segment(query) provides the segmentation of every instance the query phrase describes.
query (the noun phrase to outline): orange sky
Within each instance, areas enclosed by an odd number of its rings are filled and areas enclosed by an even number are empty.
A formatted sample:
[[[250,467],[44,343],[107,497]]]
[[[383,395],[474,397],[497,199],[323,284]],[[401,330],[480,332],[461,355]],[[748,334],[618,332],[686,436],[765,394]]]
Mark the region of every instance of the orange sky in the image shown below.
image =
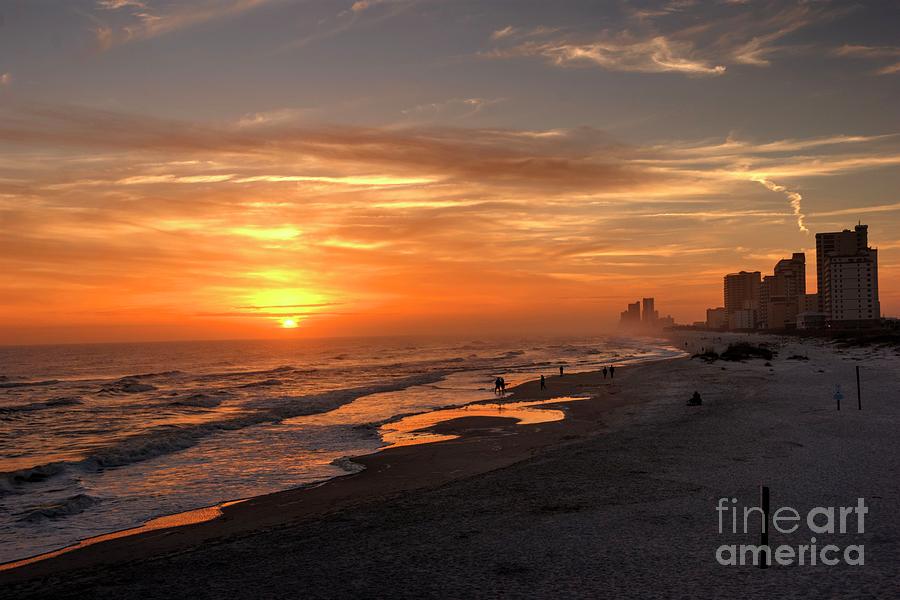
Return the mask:
[[[772,85],[786,85],[800,67],[773,60],[782,51],[749,49],[704,47],[685,30],[673,30],[667,51],[693,59],[659,61],[659,41],[647,46],[635,31],[615,37],[621,55],[597,55],[612,42],[581,47],[590,64],[571,71],[572,49],[526,42],[503,51],[479,52],[451,78],[467,91],[455,96],[442,89],[439,60],[463,60],[451,47],[418,69],[380,57],[371,64],[391,85],[360,81],[354,92],[352,66],[340,67],[342,28],[318,38],[228,65],[233,72],[275,71],[251,88],[236,82],[234,98],[211,87],[225,81],[218,75],[206,86],[183,81],[174,52],[190,47],[200,64],[218,68],[223,27],[239,27],[272,3],[205,3],[224,6],[222,25],[205,11],[162,30],[111,38],[98,50],[81,54],[64,75],[38,59],[55,51],[25,51],[21,62],[0,67],[0,343],[408,334],[593,333],[612,326],[628,301],[655,295],[658,309],[684,323],[703,319],[707,307],[721,305],[722,275],[742,269],[770,272],[777,259],[806,250],[811,292],[814,287],[814,233],[869,223],[870,242],[879,248],[882,309],[888,315],[900,314],[900,201],[896,196],[900,143],[888,104],[898,75],[859,69],[859,97],[886,107],[881,121],[846,106],[808,123],[805,114],[823,109],[808,97],[766,97],[756,73],[773,74]],[[422,18],[415,3],[353,8],[352,26],[372,37],[394,20]],[[500,44],[525,30],[499,13],[483,26],[482,43]],[[321,70],[288,90],[276,70],[288,66]],[[709,101],[710,84],[738,99],[691,113],[693,93],[698,105]],[[616,101],[611,88],[580,90],[588,77],[632,88]],[[809,12],[784,14],[800,31],[820,17]],[[319,90],[340,90],[341,101],[300,98]],[[657,86],[652,107],[637,99],[646,86]],[[540,78],[567,92],[545,98]],[[98,19],[128,6],[99,3]],[[144,102],[163,85],[166,102]],[[472,87],[508,86],[477,97]],[[861,53],[834,53],[837,66]],[[380,9],[384,18],[366,24],[366,14]],[[506,74],[498,85],[483,69]],[[295,319],[298,328],[282,329],[284,319]],[[674,105],[683,117],[665,116]],[[666,106],[669,91],[681,98]]]

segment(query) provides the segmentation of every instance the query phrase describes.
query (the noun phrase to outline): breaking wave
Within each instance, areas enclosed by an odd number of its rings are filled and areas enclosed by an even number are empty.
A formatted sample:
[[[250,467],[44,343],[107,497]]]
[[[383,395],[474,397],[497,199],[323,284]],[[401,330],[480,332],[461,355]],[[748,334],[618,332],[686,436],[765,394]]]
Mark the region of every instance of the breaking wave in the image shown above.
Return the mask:
[[[107,447],[93,450],[88,456],[76,461],[59,461],[0,474],[0,493],[16,492],[25,484],[42,481],[68,470],[97,471],[107,468],[118,467],[186,449],[196,444],[205,437],[228,431],[232,431],[259,424],[279,421],[290,418],[326,412],[333,410],[362,396],[405,389],[409,387],[436,382],[445,376],[446,372],[441,371],[407,377],[384,384],[341,389],[307,396],[288,396],[266,400],[255,407],[255,411],[224,420],[183,426],[160,426],[122,440]]]
[[[127,377],[118,380],[110,384],[104,385],[98,392],[98,394],[105,395],[130,394],[152,391],[157,389],[155,386],[140,382],[137,378]]]
[[[29,508],[22,513],[20,513],[19,520],[33,522],[56,519],[80,513],[98,503],[99,499],[90,496],[86,494],[78,494],[53,503]]]

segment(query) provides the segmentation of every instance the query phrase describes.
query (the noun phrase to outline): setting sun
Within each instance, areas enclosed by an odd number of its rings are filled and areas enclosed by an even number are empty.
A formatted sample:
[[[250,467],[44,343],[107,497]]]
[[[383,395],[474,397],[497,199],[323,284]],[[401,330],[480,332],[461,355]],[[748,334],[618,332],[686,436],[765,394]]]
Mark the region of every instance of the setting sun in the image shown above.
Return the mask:
[[[298,323],[296,319],[292,318],[285,318],[280,321],[281,328],[290,329],[298,327]]]

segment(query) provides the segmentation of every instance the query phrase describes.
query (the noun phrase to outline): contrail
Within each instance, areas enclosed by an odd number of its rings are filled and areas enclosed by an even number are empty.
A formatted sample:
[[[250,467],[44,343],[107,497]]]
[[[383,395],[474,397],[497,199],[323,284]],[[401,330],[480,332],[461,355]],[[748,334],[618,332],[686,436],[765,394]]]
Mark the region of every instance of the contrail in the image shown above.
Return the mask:
[[[797,224],[800,230],[805,233],[810,233],[804,222],[805,216],[802,212],[801,204],[802,198],[801,194],[797,192],[793,192],[782,186],[777,184],[770,180],[761,177],[757,177],[752,180],[758,182],[771,191],[785,193],[793,210],[793,213],[797,220]]]

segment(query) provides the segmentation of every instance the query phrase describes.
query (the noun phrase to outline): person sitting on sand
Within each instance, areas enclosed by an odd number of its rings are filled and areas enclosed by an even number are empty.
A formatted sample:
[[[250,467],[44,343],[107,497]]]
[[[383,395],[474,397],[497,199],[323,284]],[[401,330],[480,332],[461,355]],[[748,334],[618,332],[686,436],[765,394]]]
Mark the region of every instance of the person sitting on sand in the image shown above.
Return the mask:
[[[702,405],[702,400],[700,395],[698,391],[694,391],[692,397],[688,400],[687,405],[690,406],[698,406]]]
[[[605,365],[602,370],[602,374],[604,379],[606,379],[608,371],[607,367]]]

